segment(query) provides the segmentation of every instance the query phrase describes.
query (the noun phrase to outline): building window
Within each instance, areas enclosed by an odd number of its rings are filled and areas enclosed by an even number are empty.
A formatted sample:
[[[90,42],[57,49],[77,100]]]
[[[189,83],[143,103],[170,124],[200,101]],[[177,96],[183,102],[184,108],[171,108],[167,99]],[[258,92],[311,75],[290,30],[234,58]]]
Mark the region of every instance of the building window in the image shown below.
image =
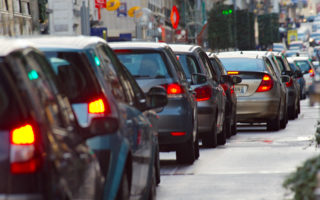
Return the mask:
[[[22,7],[21,11],[22,9],[22,14],[26,15],[30,15],[30,3],[28,2],[21,2],[21,7]]]
[[[3,10],[7,11],[8,9],[8,4],[7,0],[0,0],[0,10]]]
[[[21,13],[21,0],[13,0],[13,7],[14,13]]]

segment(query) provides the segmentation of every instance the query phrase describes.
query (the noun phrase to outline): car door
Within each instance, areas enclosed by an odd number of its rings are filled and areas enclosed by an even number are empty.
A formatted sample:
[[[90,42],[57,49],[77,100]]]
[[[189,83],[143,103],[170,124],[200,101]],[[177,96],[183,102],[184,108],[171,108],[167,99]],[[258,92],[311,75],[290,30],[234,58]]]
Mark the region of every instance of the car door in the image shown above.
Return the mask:
[[[127,137],[130,143],[132,154],[132,176],[131,195],[141,195],[149,182],[148,181],[149,174],[151,174],[150,169],[150,163],[152,163],[152,134],[150,134],[150,123],[137,107],[142,106],[147,101],[143,97],[143,93],[138,93],[141,91],[136,91],[132,86],[129,78],[128,77],[127,71],[124,71],[124,68],[113,53],[109,47],[105,45],[102,45],[97,48],[101,58],[103,58],[106,62],[106,68],[112,68],[107,70],[115,71],[116,75],[115,79],[120,83],[121,90],[125,97],[125,103],[121,106],[125,107],[127,118],[127,126],[130,126],[132,131],[131,133],[126,133],[126,137]]]
[[[71,199],[84,198],[95,198],[95,188],[96,184],[95,181],[97,176],[93,159],[89,153],[87,146],[81,141],[80,135],[77,135],[77,130],[72,122],[72,116],[70,119],[70,115],[65,115],[63,110],[67,105],[61,105],[56,97],[60,98],[58,92],[49,78],[48,70],[47,72],[42,69],[49,69],[48,62],[40,55],[33,51],[24,52],[26,60],[26,71],[28,75],[36,94],[38,94],[45,109],[44,111],[48,117],[50,124],[50,128],[51,132],[48,136],[52,154],[52,160],[60,177],[60,186],[64,188]]]
[[[218,110],[218,118],[217,122],[219,130],[217,131],[220,132],[221,132],[223,128],[224,117],[225,109],[226,96],[224,91],[221,85],[220,84],[217,74],[214,70],[212,64],[211,66],[211,62],[207,56],[205,52],[199,51],[199,57],[200,57],[204,67],[208,74],[208,77],[211,81],[212,86],[213,84],[213,96],[216,96],[217,98]]]

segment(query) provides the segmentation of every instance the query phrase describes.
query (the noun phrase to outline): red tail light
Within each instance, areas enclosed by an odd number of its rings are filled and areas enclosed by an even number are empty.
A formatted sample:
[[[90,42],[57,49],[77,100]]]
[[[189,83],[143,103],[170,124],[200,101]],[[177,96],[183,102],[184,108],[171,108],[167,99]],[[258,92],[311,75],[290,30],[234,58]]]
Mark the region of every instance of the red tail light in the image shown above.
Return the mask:
[[[131,53],[134,51],[127,49],[114,49],[113,51],[116,53]]]
[[[286,87],[291,87],[293,84],[293,79],[291,77],[289,82],[286,82]]]
[[[90,102],[89,101],[88,108],[88,113],[93,114],[107,114],[111,113],[110,107],[106,99],[105,101],[101,98],[98,99]]]
[[[269,75],[265,74],[263,77],[261,82],[257,90],[255,91],[258,92],[265,92],[271,90],[273,86],[273,81],[271,77]]]
[[[199,101],[205,101],[210,99],[212,95],[212,90],[210,86],[206,85],[206,86],[199,87],[195,89],[196,95],[196,100]]]
[[[231,96],[234,92],[234,87],[233,85],[230,89]]]
[[[13,129],[10,133],[10,144],[11,142],[10,151],[10,160],[11,166],[10,164],[11,173],[16,174],[21,174],[32,173],[36,172],[39,167],[40,163],[40,159],[35,156],[36,149],[35,145],[36,139],[36,134],[34,129],[31,124],[26,124],[26,125]]]
[[[314,77],[315,75],[314,70],[312,69],[309,70],[310,77]]]
[[[230,75],[238,75],[240,73],[237,71],[228,71],[227,74]]]
[[[187,133],[185,132],[171,132],[171,135],[174,136],[183,136]]]
[[[168,97],[181,97],[183,93],[184,94],[185,93],[184,90],[179,84],[175,83],[170,83],[172,84],[163,85],[165,88],[167,92]]]

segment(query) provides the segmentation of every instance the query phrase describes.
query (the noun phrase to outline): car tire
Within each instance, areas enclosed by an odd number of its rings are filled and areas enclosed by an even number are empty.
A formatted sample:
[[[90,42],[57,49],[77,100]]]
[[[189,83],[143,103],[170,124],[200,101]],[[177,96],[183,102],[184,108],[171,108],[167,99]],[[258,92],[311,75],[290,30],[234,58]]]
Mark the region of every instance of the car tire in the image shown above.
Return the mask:
[[[232,128],[231,119],[227,119],[229,120],[226,120],[226,138],[230,138],[232,135]]]
[[[199,141],[198,133],[197,132],[196,141],[194,143],[195,157],[195,159],[198,159],[200,156]]]
[[[178,163],[183,164],[193,164],[193,163],[195,160],[195,152],[193,138],[191,135],[190,138],[187,140],[188,141],[182,144],[179,144],[176,153],[176,158]]]
[[[156,155],[155,159],[156,158],[155,162],[156,174],[156,185],[159,185],[161,181],[160,170],[160,162],[159,155],[159,151],[157,151]]]
[[[152,170],[153,170],[152,173],[152,177],[151,184],[149,189],[148,200],[155,200],[156,198],[156,184],[157,186],[156,181],[156,168],[154,163]]]
[[[235,115],[234,117],[233,124],[231,128],[231,133],[232,135],[236,135],[237,133],[237,120]]]
[[[210,132],[207,132],[202,135],[202,144],[204,147],[213,148],[217,147],[217,116],[216,116]]]
[[[281,129],[285,129],[287,125],[288,121],[288,118],[287,109],[286,107],[283,115],[283,118],[280,122],[280,127]]]
[[[218,135],[218,145],[225,145],[226,143],[227,135],[226,137],[227,129],[227,125],[228,127],[227,120],[224,120],[223,127],[223,129],[221,133],[219,134]]]
[[[272,120],[269,120],[267,123],[267,130],[270,131],[278,131],[280,128],[280,113],[278,113],[276,118]]]
[[[130,187],[128,174],[126,169],[124,169],[123,173],[119,187],[118,192],[116,198],[116,200],[125,200],[129,199],[130,195]]]
[[[297,106],[292,106],[288,108],[288,118],[291,120],[295,119],[296,114],[296,110],[298,109],[294,108]]]

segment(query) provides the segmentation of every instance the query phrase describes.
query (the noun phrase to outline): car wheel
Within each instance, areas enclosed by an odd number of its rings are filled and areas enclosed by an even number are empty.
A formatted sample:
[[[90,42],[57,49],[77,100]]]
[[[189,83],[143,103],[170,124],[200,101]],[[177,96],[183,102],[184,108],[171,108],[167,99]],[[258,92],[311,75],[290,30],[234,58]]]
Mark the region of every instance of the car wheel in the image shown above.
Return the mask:
[[[287,107],[285,107],[285,111],[283,112],[284,114],[283,113],[283,118],[280,122],[280,127],[281,129],[285,129],[287,125],[288,121]]]
[[[267,130],[270,131],[278,131],[280,128],[280,113],[278,113],[276,118],[272,120],[269,120],[267,123]]]
[[[199,141],[198,134],[197,132],[196,141],[194,143],[195,157],[195,159],[198,159],[200,155],[199,145]]]
[[[227,119],[229,120],[226,120],[226,128],[225,126],[226,130],[226,138],[230,138],[232,135],[232,131],[231,130],[232,128],[231,119]]]
[[[217,116],[216,116],[210,132],[207,132],[203,134],[202,139],[202,144],[204,147],[215,148],[217,145]]]
[[[129,180],[128,174],[125,168],[124,170],[121,181],[119,187],[119,189],[117,195],[116,200],[125,200],[129,199],[130,195],[130,191]]]
[[[232,135],[236,135],[237,133],[237,121],[236,116],[234,116],[233,125],[232,124],[231,131]]]
[[[224,145],[226,142],[226,135],[227,129],[228,123],[227,125],[227,120],[224,120],[223,127],[223,129],[221,133],[219,134],[218,135],[218,144],[220,145]]]
[[[195,153],[194,144],[192,136],[191,136],[186,143],[180,144],[178,146],[178,150],[177,148],[176,154],[177,162],[181,164],[192,164],[195,160]]]
[[[155,200],[156,198],[156,168],[154,164],[152,170],[152,177],[151,184],[149,190],[148,200]]]
[[[298,114],[300,114],[301,110],[300,104],[300,100],[299,98],[298,105]]]
[[[155,162],[156,174],[156,183],[157,185],[160,184],[161,179],[160,172],[160,162],[159,155],[159,151],[157,151],[156,155],[155,159],[156,158]]]
[[[295,119],[296,111],[296,110],[295,106],[292,106],[288,108],[288,118],[291,120]]]

